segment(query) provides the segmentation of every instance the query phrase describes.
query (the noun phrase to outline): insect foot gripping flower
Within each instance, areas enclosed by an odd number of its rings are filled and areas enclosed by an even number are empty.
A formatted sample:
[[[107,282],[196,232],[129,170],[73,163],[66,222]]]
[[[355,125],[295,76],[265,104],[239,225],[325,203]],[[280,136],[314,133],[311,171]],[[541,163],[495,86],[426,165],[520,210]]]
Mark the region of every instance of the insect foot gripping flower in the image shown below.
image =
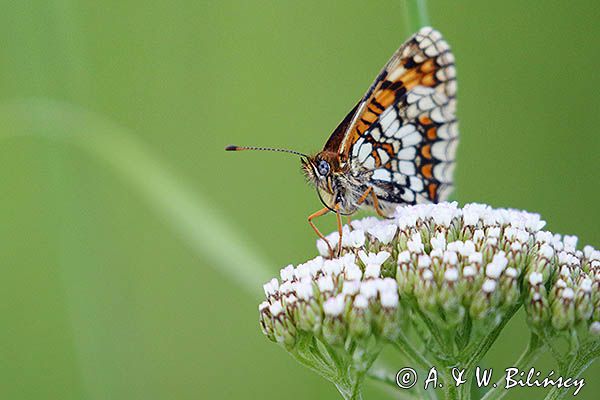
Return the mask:
[[[328,250],[323,240],[316,244],[322,255],[295,267],[290,265],[281,270],[280,281],[276,278],[264,285],[266,299],[259,306],[260,324],[264,333],[269,339],[282,345],[300,362],[334,383],[346,399],[360,398],[360,387],[366,375],[395,385],[394,380],[369,371],[383,347],[389,345],[397,349],[404,358],[401,365],[410,365],[421,371],[427,371],[434,365],[439,372],[447,398],[468,398],[474,371],[509,319],[522,307],[527,317],[530,339],[527,348],[514,366],[529,362],[543,351],[550,351],[556,358],[561,376],[579,376],[600,352],[600,252],[589,246],[577,250],[577,237],[557,235],[541,230],[545,224],[538,215],[510,209],[493,209],[487,205],[467,204],[461,209],[454,203],[398,207],[393,220],[380,220],[370,217],[343,227],[342,254],[337,258],[327,259]],[[452,379],[451,367],[464,368],[464,377],[469,383],[457,387]],[[554,342],[565,339],[569,346],[562,354]],[[566,388],[556,388],[553,399],[564,395]],[[486,393],[486,398],[495,398],[499,386]]]

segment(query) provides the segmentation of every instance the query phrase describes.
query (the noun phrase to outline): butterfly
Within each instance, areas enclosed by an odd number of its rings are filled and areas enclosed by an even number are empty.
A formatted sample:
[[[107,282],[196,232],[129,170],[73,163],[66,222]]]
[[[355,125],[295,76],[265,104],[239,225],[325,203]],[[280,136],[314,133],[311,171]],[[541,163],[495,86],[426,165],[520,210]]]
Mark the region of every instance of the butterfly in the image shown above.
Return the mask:
[[[422,203],[435,203],[446,200],[453,187],[453,174],[458,136],[456,109],[456,74],[453,54],[440,33],[431,27],[423,27],[401,45],[381,71],[366,93],[332,133],[322,150],[313,156],[291,150],[261,147],[227,146],[227,151],[255,150],[281,151],[301,156],[302,169],[308,180],[313,184],[324,207],[308,217],[308,222],[318,236],[326,242],[333,257],[333,248],[314,223],[314,219],[330,212],[336,213],[339,236],[337,253],[341,253],[342,215],[350,215],[362,208],[373,209],[381,217],[390,217],[398,205],[412,205]]]

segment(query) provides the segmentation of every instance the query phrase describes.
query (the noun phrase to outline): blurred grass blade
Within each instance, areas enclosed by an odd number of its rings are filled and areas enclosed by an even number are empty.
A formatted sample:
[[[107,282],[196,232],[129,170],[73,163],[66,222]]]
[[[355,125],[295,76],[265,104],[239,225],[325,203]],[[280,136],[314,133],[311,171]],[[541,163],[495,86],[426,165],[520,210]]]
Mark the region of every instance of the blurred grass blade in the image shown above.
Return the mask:
[[[430,25],[427,9],[426,0],[404,0],[405,4],[405,12],[407,24],[406,24],[408,31],[409,36],[413,34],[418,31],[421,27]]]
[[[32,136],[61,141],[79,148],[107,163],[125,180],[142,195],[143,199],[165,220],[198,255],[208,260],[211,266],[225,275],[248,293],[258,298],[263,283],[269,278],[270,274],[266,267],[268,263],[248,246],[247,240],[239,236],[235,230],[221,218],[217,217],[218,213],[201,194],[192,191],[126,129],[94,113],[70,104],[44,99],[29,99],[0,104],[0,123],[4,128],[1,132],[10,132],[10,136]]]

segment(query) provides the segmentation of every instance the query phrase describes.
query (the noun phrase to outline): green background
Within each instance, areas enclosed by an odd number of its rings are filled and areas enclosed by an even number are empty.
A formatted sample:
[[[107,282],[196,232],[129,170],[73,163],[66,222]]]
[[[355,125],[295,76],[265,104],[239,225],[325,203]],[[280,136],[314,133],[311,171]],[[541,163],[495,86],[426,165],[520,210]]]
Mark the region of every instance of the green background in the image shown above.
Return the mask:
[[[224,153],[227,143],[284,146],[306,152],[318,151],[337,123],[353,105],[408,33],[402,1],[161,1],[118,0],[102,1],[3,1],[0,7],[0,259],[0,399],[97,399],[338,398],[334,387],[296,363],[283,350],[264,339],[256,323],[261,282],[287,263],[298,263],[315,255],[314,238],[305,217],[320,207],[314,192],[303,181],[296,158],[278,154]],[[431,21],[445,36],[455,52],[459,77],[459,112],[461,130],[455,198],[461,203],[474,201],[541,212],[551,231],[579,235],[581,244],[600,246],[599,170],[600,82],[600,7],[598,1],[437,1],[428,2]],[[485,362],[499,369],[509,367],[526,341],[527,332],[521,314],[510,324]],[[585,372],[588,383],[578,398],[597,399],[599,365]],[[530,389],[510,392],[510,398],[541,398],[542,392]],[[366,398],[386,397],[376,384],[368,384]],[[325,231],[333,229],[333,217],[318,221]],[[552,365],[546,357],[535,365],[546,372]],[[404,366],[389,353],[389,364],[398,369]]]

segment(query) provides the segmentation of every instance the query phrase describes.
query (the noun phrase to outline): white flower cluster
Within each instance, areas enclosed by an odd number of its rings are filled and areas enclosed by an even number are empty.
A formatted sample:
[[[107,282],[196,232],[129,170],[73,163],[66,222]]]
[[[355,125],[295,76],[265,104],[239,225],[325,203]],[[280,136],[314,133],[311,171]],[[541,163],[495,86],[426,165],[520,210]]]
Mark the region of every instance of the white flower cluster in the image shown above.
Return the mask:
[[[554,328],[560,330],[572,328],[579,322],[591,321],[589,331],[598,335],[597,329],[600,319],[600,251],[586,245],[582,251],[577,249],[577,237],[554,235],[548,232],[538,232],[535,236],[535,245],[538,250],[528,271],[527,281],[529,285],[528,302],[526,306],[529,312],[528,316],[533,323],[544,326],[549,320]]]
[[[373,254],[358,249],[356,253],[348,253],[339,258],[329,259],[319,256],[294,268],[291,264],[280,271],[281,283],[275,278],[263,286],[267,300],[259,305],[263,330],[273,339],[284,342],[293,341],[292,333],[298,328],[308,331],[317,331],[322,328],[336,329],[331,336],[336,342],[345,329],[335,325],[351,314],[355,321],[353,332],[357,334],[361,331],[369,334],[375,309],[391,317],[382,321],[392,325],[399,302],[398,286],[395,279],[382,276],[382,267],[390,258],[391,254],[385,250]],[[385,332],[387,327],[380,325],[379,332]]]
[[[298,330],[324,336],[332,342],[345,340],[346,335],[357,336],[373,333],[391,337],[399,327],[399,315],[410,315],[415,311],[440,324],[440,330],[459,326],[467,317],[476,320],[494,320],[523,301],[532,327],[542,327],[551,324],[554,329],[563,330],[585,323],[591,333],[600,331],[600,252],[587,245],[582,252],[576,249],[577,237],[562,236],[541,230],[545,224],[539,215],[511,209],[494,209],[487,205],[469,204],[460,209],[456,203],[399,207],[392,221],[370,217],[354,221],[342,230],[342,256],[328,260],[329,247],[323,239],[316,242],[321,256],[296,267],[290,265],[281,271],[281,284],[275,279],[265,285],[266,300],[259,306],[263,331],[272,339],[292,345]],[[332,248],[339,244],[339,234],[335,232],[326,237]]]

